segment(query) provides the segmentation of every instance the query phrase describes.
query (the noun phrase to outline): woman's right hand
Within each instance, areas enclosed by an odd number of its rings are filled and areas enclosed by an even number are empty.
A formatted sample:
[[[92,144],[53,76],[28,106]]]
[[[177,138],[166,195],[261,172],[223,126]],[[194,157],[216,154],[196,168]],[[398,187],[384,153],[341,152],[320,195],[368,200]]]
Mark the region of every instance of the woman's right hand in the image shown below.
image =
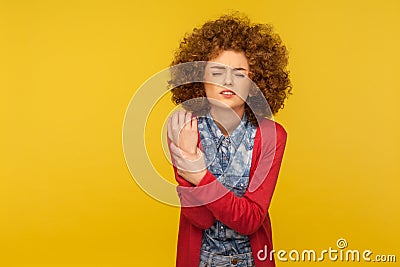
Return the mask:
[[[192,184],[197,185],[204,176],[206,172],[206,166],[203,152],[197,147],[198,140],[197,119],[194,115],[192,119],[192,114],[183,110],[176,112],[169,118],[168,125],[168,137],[171,141],[170,145],[171,157],[173,164],[177,167],[177,171],[179,175]]]
[[[184,110],[181,110],[174,113],[168,120],[168,136],[172,142],[184,152],[188,153],[189,155],[193,155],[197,153],[198,135],[197,121],[197,117],[195,116],[192,117],[192,113],[188,112]]]

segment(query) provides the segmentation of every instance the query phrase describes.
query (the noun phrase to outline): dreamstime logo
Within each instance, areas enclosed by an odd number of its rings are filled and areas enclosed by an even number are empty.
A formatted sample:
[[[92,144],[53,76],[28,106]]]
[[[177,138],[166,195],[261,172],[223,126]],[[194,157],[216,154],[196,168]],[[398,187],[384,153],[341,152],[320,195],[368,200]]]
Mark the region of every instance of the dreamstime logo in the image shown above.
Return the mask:
[[[277,260],[284,262],[290,261],[297,262],[301,261],[302,262],[308,261],[319,262],[326,260],[329,260],[334,262],[338,261],[355,262],[396,262],[396,255],[391,254],[387,255],[377,254],[373,255],[373,252],[370,250],[364,250],[360,252],[359,250],[353,250],[345,249],[349,246],[347,240],[343,238],[339,238],[336,243],[338,250],[331,247],[327,249],[322,250],[318,253],[315,249],[310,249],[299,251],[294,249],[289,251],[283,250],[272,250],[268,251],[268,247],[265,245],[263,249],[259,250],[257,253],[257,258],[262,261],[270,260],[272,262],[275,253]]]
[[[339,238],[337,241],[337,246],[339,249],[343,249],[347,247],[348,245],[346,239],[342,238]]]
[[[161,140],[161,144],[165,159],[172,165],[167,143],[166,128],[168,116],[182,107],[177,107],[163,117],[162,114],[157,114],[158,125],[162,119],[163,127],[159,134],[147,131],[150,116],[170,90],[179,86],[184,85],[198,83],[211,83],[219,86],[224,87],[223,82],[224,78],[233,73],[229,66],[213,62],[211,64],[217,64],[222,66],[227,70],[224,75],[206,80],[204,75],[209,67],[210,62],[204,61],[195,61],[176,65],[165,69],[157,73],[144,82],[141,86],[135,93],[128,106],[125,114],[122,132],[122,141],[124,157],[129,171],[136,182],[141,188],[145,192],[150,196],[159,201],[174,206],[181,206],[182,204],[177,195],[176,185],[160,174],[155,166],[155,161],[150,159],[149,152],[146,146],[148,142],[155,142],[154,137],[158,135]],[[253,111],[262,106],[265,108],[268,119],[273,120],[271,111],[267,101],[262,93],[255,83],[246,76],[233,75],[232,79],[243,79],[236,83],[242,86],[248,86],[257,97],[257,103],[253,103],[247,99],[242,98]],[[261,168],[256,168],[254,172],[254,177],[258,177],[250,182],[248,190],[251,192],[257,189],[265,177],[262,172],[268,173],[269,166]],[[276,137],[275,129],[268,129],[268,132],[262,128],[260,131],[261,138],[268,135],[268,138],[273,141]],[[212,196],[207,198],[208,202],[214,201],[227,192],[221,191]],[[200,102],[208,99],[203,99],[195,98],[183,103],[182,106],[196,104],[195,101]],[[213,182],[207,185],[196,187],[207,193],[207,186],[212,186]],[[185,206],[194,206],[207,204],[203,202],[201,203],[190,203]],[[161,154],[156,157],[160,159]]]

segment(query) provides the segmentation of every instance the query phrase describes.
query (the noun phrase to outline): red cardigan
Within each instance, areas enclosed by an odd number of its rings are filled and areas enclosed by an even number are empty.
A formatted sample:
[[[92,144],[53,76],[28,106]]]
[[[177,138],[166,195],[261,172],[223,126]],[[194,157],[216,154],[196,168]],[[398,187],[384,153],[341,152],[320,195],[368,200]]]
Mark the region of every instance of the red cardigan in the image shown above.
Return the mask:
[[[256,267],[275,267],[274,259],[269,260],[269,254],[272,249],[272,231],[268,210],[277,180],[280,167],[286,143],[287,134],[284,128],[278,123],[268,119],[263,119],[257,128],[252,155],[252,161],[250,171],[249,186],[246,192],[242,197],[238,197],[223,186],[209,170],[196,187],[177,174],[176,166],[174,168],[175,177],[179,184],[177,189],[181,202],[181,209],[177,248],[176,267],[198,267],[200,260],[200,253],[203,229],[211,227],[216,218],[231,228],[244,235],[248,234]],[[202,148],[199,135],[199,147]],[[265,260],[266,250],[268,254]],[[261,258],[257,257],[258,253]]]

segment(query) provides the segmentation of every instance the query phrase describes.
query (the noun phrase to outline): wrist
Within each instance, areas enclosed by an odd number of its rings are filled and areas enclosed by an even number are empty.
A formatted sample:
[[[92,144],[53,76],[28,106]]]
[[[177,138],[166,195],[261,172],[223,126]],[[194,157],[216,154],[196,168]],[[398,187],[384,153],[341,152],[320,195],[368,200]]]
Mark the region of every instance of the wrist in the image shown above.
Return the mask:
[[[203,170],[194,174],[195,175],[195,179],[193,180],[195,180],[194,184],[197,186],[206,174],[207,170],[205,170],[207,169]]]
[[[201,158],[202,154],[201,150],[197,147],[196,148],[194,151],[190,152],[184,151],[182,149],[182,153],[185,159],[192,161],[195,161]]]

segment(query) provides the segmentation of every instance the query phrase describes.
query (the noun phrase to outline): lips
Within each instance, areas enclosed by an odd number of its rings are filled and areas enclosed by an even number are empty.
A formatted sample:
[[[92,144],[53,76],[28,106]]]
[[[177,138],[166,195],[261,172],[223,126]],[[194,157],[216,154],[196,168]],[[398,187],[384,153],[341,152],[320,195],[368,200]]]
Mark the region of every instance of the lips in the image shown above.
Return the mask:
[[[231,95],[235,95],[235,93],[233,91],[229,90],[224,90],[219,93],[223,95],[229,95],[227,96]]]

